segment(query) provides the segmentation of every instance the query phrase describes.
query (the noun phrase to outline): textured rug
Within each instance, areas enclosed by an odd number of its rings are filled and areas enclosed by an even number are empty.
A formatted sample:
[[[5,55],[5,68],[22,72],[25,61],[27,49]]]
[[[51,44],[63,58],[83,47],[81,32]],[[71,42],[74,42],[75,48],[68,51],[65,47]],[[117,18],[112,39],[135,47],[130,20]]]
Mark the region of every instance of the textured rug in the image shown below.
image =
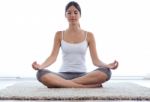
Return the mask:
[[[11,86],[9,86],[4,89],[0,90],[0,100],[150,100],[150,88],[147,88],[136,84],[130,83],[125,83],[127,82],[121,83],[116,83],[108,82],[103,85],[103,88],[48,88],[38,82],[32,81],[34,82],[31,82],[17,83]]]

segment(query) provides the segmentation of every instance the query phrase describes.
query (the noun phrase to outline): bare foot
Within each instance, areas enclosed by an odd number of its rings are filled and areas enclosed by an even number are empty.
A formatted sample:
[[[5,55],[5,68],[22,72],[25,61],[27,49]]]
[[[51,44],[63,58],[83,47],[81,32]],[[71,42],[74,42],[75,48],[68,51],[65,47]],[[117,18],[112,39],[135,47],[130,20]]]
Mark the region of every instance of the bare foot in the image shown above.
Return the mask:
[[[86,88],[102,88],[104,86],[101,84],[94,84],[90,85],[85,85]]]
[[[99,88],[103,88],[103,85],[101,84],[100,83]]]

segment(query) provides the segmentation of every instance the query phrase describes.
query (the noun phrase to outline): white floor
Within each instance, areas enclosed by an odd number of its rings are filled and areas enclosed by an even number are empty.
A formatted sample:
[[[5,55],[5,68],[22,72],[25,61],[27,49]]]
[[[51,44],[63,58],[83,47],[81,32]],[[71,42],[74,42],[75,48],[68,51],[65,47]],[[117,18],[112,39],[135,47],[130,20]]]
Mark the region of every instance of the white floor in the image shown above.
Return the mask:
[[[107,82],[129,82],[138,84],[142,86],[150,88],[150,80],[148,80],[140,78],[113,78]],[[8,86],[12,85],[16,83],[30,81],[37,81],[36,79],[24,78],[0,78],[0,90],[6,88]],[[42,101],[44,100],[38,101],[31,101],[27,100],[29,101],[14,100],[0,100],[0,102],[140,102],[138,101],[130,101],[132,100],[128,101],[130,100],[118,101],[120,100],[116,101],[102,100],[94,100],[90,101],[92,100],[84,101]],[[139,101],[142,102],[150,102],[150,101]]]

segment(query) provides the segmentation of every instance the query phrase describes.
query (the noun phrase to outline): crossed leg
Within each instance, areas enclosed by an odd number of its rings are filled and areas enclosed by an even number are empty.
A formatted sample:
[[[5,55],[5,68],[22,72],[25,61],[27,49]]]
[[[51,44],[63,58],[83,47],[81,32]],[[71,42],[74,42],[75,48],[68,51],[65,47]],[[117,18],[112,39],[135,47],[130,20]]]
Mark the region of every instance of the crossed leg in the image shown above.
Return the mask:
[[[65,88],[91,88],[100,87],[101,84],[107,80],[107,75],[104,73],[100,71],[93,71],[85,75],[71,80],[67,80],[55,74],[51,73],[44,74],[44,75],[40,77],[39,81],[45,85],[46,86],[50,88],[50,87]]]
[[[103,72],[96,70],[98,71],[93,71],[81,77],[79,77],[71,80],[73,81],[73,82],[84,85],[95,85],[93,84],[97,85],[96,84],[100,86],[103,85],[101,84],[107,80],[107,75]]]

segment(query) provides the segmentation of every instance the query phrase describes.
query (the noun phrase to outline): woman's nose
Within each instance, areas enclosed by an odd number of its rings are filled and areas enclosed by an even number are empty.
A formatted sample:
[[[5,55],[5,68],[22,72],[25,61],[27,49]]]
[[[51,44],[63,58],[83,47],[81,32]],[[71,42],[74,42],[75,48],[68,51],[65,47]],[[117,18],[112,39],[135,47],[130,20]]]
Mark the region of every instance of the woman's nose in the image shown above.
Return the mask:
[[[73,13],[72,12],[71,17],[75,17],[75,14]]]

